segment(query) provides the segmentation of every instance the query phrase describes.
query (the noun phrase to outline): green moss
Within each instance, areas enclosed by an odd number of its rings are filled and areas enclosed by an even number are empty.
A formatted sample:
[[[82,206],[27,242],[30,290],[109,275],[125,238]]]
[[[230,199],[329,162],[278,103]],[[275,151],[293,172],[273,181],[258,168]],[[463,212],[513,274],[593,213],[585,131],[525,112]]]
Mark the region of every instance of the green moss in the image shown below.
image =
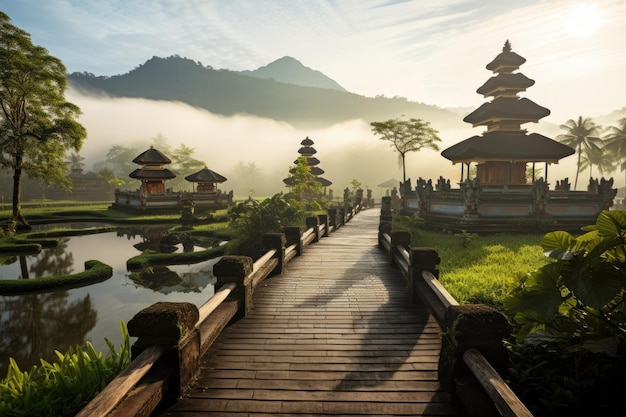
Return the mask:
[[[0,295],[16,295],[28,293],[46,292],[81,287],[106,280],[112,276],[112,268],[108,265],[96,260],[90,260],[85,262],[85,271],[76,274],[63,276],[27,279],[6,279],[0,280]]]
[[[158,253],[148,250],[139,255],[129,259],[127,262],[127,270],[136,271],[146,266],[167,265],[176,265],[193,264],[201,262],[226,254],[231,249],[231,244],[229,243],[217,247],[201,251],[176,253]]]

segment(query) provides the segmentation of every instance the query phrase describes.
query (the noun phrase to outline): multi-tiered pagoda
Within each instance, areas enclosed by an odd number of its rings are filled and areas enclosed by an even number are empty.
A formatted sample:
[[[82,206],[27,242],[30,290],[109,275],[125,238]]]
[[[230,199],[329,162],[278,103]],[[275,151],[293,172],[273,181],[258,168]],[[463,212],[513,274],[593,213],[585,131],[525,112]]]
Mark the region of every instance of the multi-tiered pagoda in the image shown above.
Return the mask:
[[[486,98],[493,97],[463,119],[474,126],[485,126],[487,130],[446,149],[440,154],[454,163],[460,163],[462,167],[459,188],[453,188],[449,179],[439,177],[434,185],[432,180],[418,179],[416,189],[416,202],[408,202],[408,207],[417,207],[419,214],[426,220],[425,224],[435,228],[455,231],[486,232],[525,232],[564,229],[578,232],[582,226],[594,223],[598,214],[612,206],[616,190],[612,188],[613,180],[591,179],[587,191],[571,191],[568,178],[557,181],[552,191],[547,178],[548,166],[574,153],[574,149],[537,133],[529,133],[521,126],[530,122],[537,122],[551,113],[548,109],[517,95],[534,85],[534,81],[517,71],[526,60],[511,50],[511,45],[507,39],[502,51],[486,68],[495,74],[476,91]],[[545,164],[543,176],[537,179],[536,163]],[[477,174],[472,178],[471,164],[475,164]]]
[[[318,166],[320,162],[314,155],[317,153],[316,149],[311,146],[315,143],[308,136],[303,140],[301,142],[301,147],[298,151],[301,157],[305,157],[306,161],[311,173],[316,177],[316,181],[320,183],[324,187],[332,186],[332,182],[320,176],[326,172]],[[282,181],[289,187],[293,187],[293,177],[288,177]],[[294,164],[297,164],[298,160],[294,160]]]
[[[508,186],[531,185],[527,180],[526,170],[528,162],[533,164],[532,179],[535,179],[534,163],[544,162],[547,182],[547,164],[556,163],[561,159],[574,153],[574,149],[536,133],[529,134],[520,125],[530,122],[537,122],[550,114],[550,110],[541,106],[526,98],[518,98],[518,93],[523,92],[536,83],[517,71],[526,59],[512,51],[508,39],[502,51],[486,68],[496,74],[481,86],[476,92],[486,97],[493,97],[492,101],[485,103],[462,120],[475,126],[486,126],[487,130],[482,135],[469,138],[443,151],[441,155],[455,163],[464,163],[468,169],[471,163],[477,164],[477,178],[483,186]]]

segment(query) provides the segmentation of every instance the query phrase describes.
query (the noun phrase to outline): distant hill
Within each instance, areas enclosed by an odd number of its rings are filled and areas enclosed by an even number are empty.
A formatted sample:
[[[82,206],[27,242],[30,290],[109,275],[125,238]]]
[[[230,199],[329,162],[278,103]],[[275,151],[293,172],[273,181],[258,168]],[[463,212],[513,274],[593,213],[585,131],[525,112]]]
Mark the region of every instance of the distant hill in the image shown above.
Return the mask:
[[[70,86],[88,93],[104,93],[110,96],[140,98],[159,100],[178,101],[222,115],[246,114],[287,122],[295,126],[321,126],[359,118],[368,121],[379,121],[402,116],[420,118],[430,122],[436,129],[443,125],[456,127],[465,125],[457,114],[439,107],[409,101],[405,98],[367,97],[335,89],[304,86],[281,82],[271,79],[258,78],[259,74],[272,74],[281,79],[276,69],[291,67],[298,61],[291,58],[280,60],[258,70],[254,76],[227,70],[218,70],[204,66],[189,59],[176,56],[166,58],[154,57],[126,74],[107,77],[86,73],[73,73],[68,77]]]
[[[348,92],[342,86],[321,72],[307,67],[294,58],[286,56],[253,71],[241,71],[239,74],[250,76],[262,79],[272,79],[279,82],[309,87],[322,88],[335,90],[343,92]]]

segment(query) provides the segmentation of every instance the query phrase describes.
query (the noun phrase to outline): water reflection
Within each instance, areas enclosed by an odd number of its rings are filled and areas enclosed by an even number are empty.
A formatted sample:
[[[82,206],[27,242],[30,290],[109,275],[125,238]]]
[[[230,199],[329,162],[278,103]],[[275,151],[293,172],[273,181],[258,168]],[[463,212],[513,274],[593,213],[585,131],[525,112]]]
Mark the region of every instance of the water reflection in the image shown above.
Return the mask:
[[[27,295],[16,297],[1,297],[0,306],[0,362],[7,365],[9,356],[14,357],[19,364],[36,364],[41,357],[50,358],[50,353],[56,350],[65,351],[70,346],[83,343],[87,334],[93,329],[97,320],[97,314],[89,294],[79,299],[71,300],[67,291],[44,294]]]
[[[6,279],[72,274],[83,271],[85,260],[96,259],[113,267],[113,276],[108,280],[89,286],[51,293],[19,296],[0,296],[0,378],[5,376],[9,357],[15,357],[21,369],[28,369],[42,358],[49,360],[54,359],[54,350],[65,351],[69,346],[91,341],[98,350],[109,351],[104,339],[109,339],[116,347],[121,343],[120,320],[127,322],[140,310],[158,301],[187,302],[200,306],[212,296],[215,279],[211,273],[213,264],[220,258],[191,265],[173,265],[153,268],[151,272],[141,271],[134,274],[126,270],[126,260],[141,253],[134,245],[149,241],[148,236],[135,232],[110,232],[99,234],[63,238],[58,247],[44,249],[36,255],[6,257],[5,265],[0,263],[0,276]],[[182,243],[174,249],[183,251]]]

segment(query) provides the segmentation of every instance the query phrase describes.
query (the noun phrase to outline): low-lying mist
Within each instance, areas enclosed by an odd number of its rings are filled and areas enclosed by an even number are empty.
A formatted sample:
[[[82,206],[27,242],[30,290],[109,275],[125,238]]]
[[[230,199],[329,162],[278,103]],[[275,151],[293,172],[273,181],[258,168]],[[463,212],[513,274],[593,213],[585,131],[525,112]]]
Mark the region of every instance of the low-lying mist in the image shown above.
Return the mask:
[[[320,128],[305,130],[282,122],[244,115],[228,117],[218,115],[177,102],[84,95],[74,90],[69,90],[66,98],[80,107],[83,113],[79,119],[89,132],[80,154],[84,159],[86,171],[92,170],[93,165],[103,161],[110,148],[115,145],[139,148],[140,152],[148,148],[158,136],[165,137],[172,150],[183,144],[196,150],[192,157],[205,163],[208,168],[226,177],[227,181],[218,187],[224,191],[233,190],[237,198],[249,195],[264,197],[286,190],[282,179],[287,177],[289,168],[294,166],[303,138],[308,137],[314,141],[315,155],[320,161],[319,167],[325,171],[323,177],[333,182],[332,189],[336,197],[342,196],[345,188],[356,178],[364,188],[372,189],[374,197],[380,197],[386,191],[377,185],[391,179],[402,180],[402,171],[397,154],[391,146],[372,133],[369,125],[371,121],[353,120]],[[437,151],[427,150],[406,154],[407,178],[411,178],[413,186],[418,177],[435,180],[440,176],[451,180],[453,185],[460,181],[461,171],[460,165],[454,166]],[[481,134],[482,130],[469,125],[464,129],[433,125],[442,139],[441,150],[473,135]],[[561,163],[549,167],[550,184],[569,175],[571,182],[576,172],[573,165]],[[406,116],[420,118],[419,114]]]

